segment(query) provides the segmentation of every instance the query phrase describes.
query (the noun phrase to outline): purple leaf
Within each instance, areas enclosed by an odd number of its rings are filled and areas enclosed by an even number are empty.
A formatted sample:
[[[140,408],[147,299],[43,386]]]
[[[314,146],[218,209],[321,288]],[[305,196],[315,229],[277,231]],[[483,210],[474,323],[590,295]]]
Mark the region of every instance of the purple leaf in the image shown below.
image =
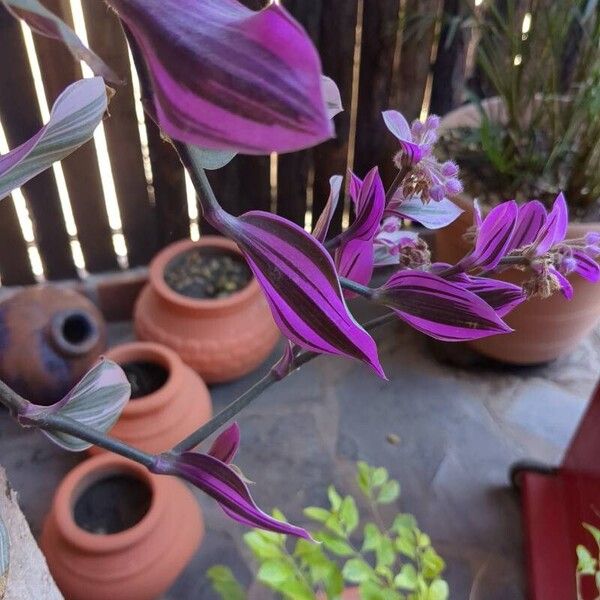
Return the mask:
[[[538,256],[544,254],[556,243],[563,240],[566,235],[568,224],[568,209],[564,195],[560,192],[555,201],[553,207],[538,234],[535,241],[533,242]]]
[[[240,442],[240,431],[238,423],[233,423],[216,438],[209,451],[208,454],[224,463],[228,464],[231,463],[237,452]]]
[[[313,351],[356,358],[371,366],[379,376],[385,377],[378,359],[376,345],[367,332],[354,320],[345,303],[332,259],[320,243],[300,227],[279,216],[260,211],[252,211],[237,218],[220,211],[212,217],[214,225],[235,240],[242,251],[264,292],[277,325],[286,337],[301,347]]]
[[[408,159],[411,164],[416,164],[422,159],[429,149],[428,147],[423,147],[413,141],[413,137],[410,126],[402,114],[393,110],[383,111],[382,115],[387,128],[398,140]]]
[[[590,257],[586,252],[579,250],[574,250],[573,255],[576,265],[574,271],[576,273],[587,280],[593,283],[600,281],[600,267],[594,258]]]
[[[378,169],[374,168],[366,176],[364,182],[357,182],[353,177],[352,196],[356,206],[356,217],[354,221],[344,234],[342,242],[336,253],[336,267],[339,274],[361,284],[366,284],[371,280],[374,264],[373,242],[380,225],[385,205],[385,194]]]
[[[446,341],[462,341],[476,339],[499,333],[506,333],[512,331],[500,318],[490,306],[475,294],[456,283],[449,282],[434,274],[409,270],[396,273],[378,290],[375,297],[378,302],[391,308],[404,320],[416,329],[434,338]]]
[[[71,28],[66,25],[62,20],[36,0],[0,0],[14,16],[21,19],[35,32],[44,36],[63,42],[76,60],[85,62],[95,74],[102,77],[107,81],[114,84],[120,84],[125,83],[97,55],[87,48]]]
[[[324,242],[327,236],[330,224],[338,204],[343,178],[339,175],[335,175],[330,178],[330,194],[327,202],[312,232],[314,237],[320,242]]]
[[[146,62],[153,88],[153,111],[162,130],[172,138],[208,149],[230,149],[249,154],[266,154],[273,151],[287,152],[313,146],[331,137],[333,132],[323,92],[323,85],[330,94],[330,86],[321,81],[321,67],[318,55],[306,32],[281,6],[272,3],[259,12],[252,11],[235,0],[107,0],[132,33]]]
[[[229,466],[214,457],[203,454],[191,452],[186,452],[176,457],[164,456],[159,457],[151,471],[160,474],[175,475],[189,482],[216,500],[221,507],[229,517],[245,525],[307,539],[312,539],[307,531],[299,527],[277,520],[260,510],[252,498],[247,487],[239,475]]]
[[[426,203],[416,196],[412,198],[396,203],[393,198],[386,210],[386,214],[392,214],[401,218],[410,219],[419,223],[425,227],[433,230],[443,228],[455,221],[464,211],[450,200],[445,198],[438,202],[432,202]]]
[[[460,264],[465,268],[494,269],[505,255],[513,233],[518,212],[517,204],[512,200],[498,205],[485,218],[478,232],[475,248],[472,254],[464,258]]]
[[[102,432],[108,431],[116,421],[130,398],[130,385],[122,369],[115,363],[107,359],[101,359],[95,366],[91,368],[66,396],[51,406],[41,406],[30,404],[26,412],[19,416],[19,421],[25,424],[35,424],[36,419],[48,415],[59,415],[70,418],[84,425]],[[91,444],[65,433],[54,431],[41,431],[52,441],[63,448],[70,451],[82,451],[90,448]]]
[[[548,269],[549,273],[556,278],[560,287],[560,291],[567,300],[572,300],[574,293],[573,288],[571,284],[565,275],[564,275],[554,267],[550,266]]]
[[[522,248],[534,242],[546,220],[547,214],[542,202],[535,200],[525,203],[519,207],[515,229],[508,248],[508,251]]]
[[[468,282],[458,283],[465,289],[477,295],[489,305],[501,317],[505,316],[517,306],[526,300],[526,296],[521,287],[507,282],[481,277],[468,277]]]
[[[49,121],[32,137],[21,145],[0,157],[0,199],[49,167],[55,162],[69,155],[92,137],[94,131],[102,119],[107,107],[107,100],[104,82],[99,76],[78,81],[70,85],[62,92],[53,105]]]

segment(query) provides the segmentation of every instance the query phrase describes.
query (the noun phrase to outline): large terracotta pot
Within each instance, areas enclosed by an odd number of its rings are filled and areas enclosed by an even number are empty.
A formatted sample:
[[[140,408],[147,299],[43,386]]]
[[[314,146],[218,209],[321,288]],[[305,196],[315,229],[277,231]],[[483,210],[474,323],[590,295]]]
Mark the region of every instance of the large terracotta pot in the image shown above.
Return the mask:
[[[469,346],[486,356],[509,364],[526,365],[538,364],[553,360],[571,351],[594,327],[600,319],[600,285],[590,283],[575,274],[568,278],[574,289],[574,298],[568,302],[559,292],[546,300],[536,298],[526,301],[505,317],[505,321],[514,329],[513,333],[494,336],[470,342]],[[465,195],[454,200],[466,210],[453,224],[436,232],[436,260],[454,264],[467,253],[470,247],[462,238],[467,228],[473,224],[472,198]],[[478,125],[477,113],[472,106],[465,106],[451,113],[442,120],[442,128]],[[600,223],[570,223],[567,237],[577,238],[589,231],[600,231]],[[515,283],[523,282],[527,274],[515,269],[509,269],[497,277]]]
[[[11,387],[29,400],[38,404],[51,404],[64,396],[92,365],[106,347],[105,325],[101,314],[91,301],[74,291],[51,286],[35,286],[23,289],[0,304],[0,377]]]
[[[176,444],[209,420],[212,414],[212,406],[209,392],[201,378],[179,358],[175,352],[159,344],[147,342],[135,342],[114,347],[105,356],[123,366],[134,364],[147,364],[156,365],[164,369],[165,380],[161,387],[148,394],[131,399],[125,407],[117,422],[110,431],[110,435],[146,452],[157,453],[169,450]],[[105,452],[99,448],[93,447],[92,453]]]
[[[69,473],[61,483],[55,495],[50,512],[45,521],[40,542],[51,572],[66,600],[152,600],[160,597],[176,579],[198,548],[204,532],[202,516],[193,494],[176,478],[152,475],[139,465],[117,456],[105,454],[84,461]],[[93,533],[80,526],[84,519],[87,524],[102,522],[94,511],[99,511],[101,500],[105,501],[106,515],[118,516],[125,523],[123,515],[136,515],[142,518],[130,527],[117,533]],[[79,504],[99,481],[106,485],[116,481],[129,485],[128,494],[107,496],[107,489],[96,493],[97,505]],[[121,513],[116,502],[139,497],[137,512]]]
[[[186,240],[175,243],[162,250],[153,260],[150,267],[150,281],[140,294],[134,310],[135,331],[140,339],[159,342],[175,350],[183,361],[199,373],[207,383],[222,382],[235,379],[252,371],[265,360],[274,347],[279,336],[267,303],[255,278],[242,289],[225,298],[211,299],[195,299],[178,294],[166,284],[163,274],[166,266],[178,255],[196,247],[221,250],[225,252],[240,255],[238,248],[231,240],[213,236],[206,236],[196,242]]]

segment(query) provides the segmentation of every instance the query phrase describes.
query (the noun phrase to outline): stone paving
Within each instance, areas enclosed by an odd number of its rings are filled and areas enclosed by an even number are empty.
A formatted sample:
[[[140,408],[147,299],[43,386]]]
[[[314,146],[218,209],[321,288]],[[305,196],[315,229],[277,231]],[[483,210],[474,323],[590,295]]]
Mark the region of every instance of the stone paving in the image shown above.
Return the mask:
[[[508,466],[523,457],[557,464],[579,420],[600,371],[600,330],[594,333],[569,356],[545,367],[512,369],[487,364],[462,347],[435,343],[397,323],[382,327],[375,334],[389,382],[379,381],[364,367],[341,359],[319,358],[270,389],[241,416],[242,448],[237,462],[247,476],[257,482],[252,493],[263,508],[281,507],[291,519],[303,524],[302,507],[325,502],[327,486],[333,482],[340,490],[357,492],[353,482],[354,462],[360,459],[376,466],[384,465],[403,486],[398,508],[414,514],[448,564],[446,574],[453,600],[522,600],[524,585],[521,526],[518,498],[507,484]],[[64,473],[82,458],[53,448],[36,432],[21,431],[4,415],[0,420],[0,457],[14,488],[19,492],[22,508],[37,536],[55,487]],[[227,563],[246,584],[251,580],[253,563],[241,540],[242,528],[227,520],[212,501],[198,493],[208,528],[203,546],[168,595],[168,600],[206,600],[215,598],[203,574],[215,563]],[[258,372],[244,380],[212,388],[215,411],[220,409],[262,373]],[[113,343],[132,338],[129,325],[112,326]],[[388,443],[388,434],[399,437],[399,444]],[[265,600],[266,592],[255,597]]]

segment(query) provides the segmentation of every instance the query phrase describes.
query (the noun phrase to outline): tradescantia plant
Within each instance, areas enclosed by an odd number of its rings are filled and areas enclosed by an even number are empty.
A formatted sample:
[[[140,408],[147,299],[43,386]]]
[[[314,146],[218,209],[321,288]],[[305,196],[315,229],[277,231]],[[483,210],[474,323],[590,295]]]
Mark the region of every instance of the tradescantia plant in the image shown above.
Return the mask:
[[[356,499],[350,495],[342,497],[333,485],[328,488],[329,508],[308,506],[303,513],[320,529],[314,534],[320,545],[311,544],[302,539],[295,541],[292,547],[284,535],[256,529],[243,535],[244,541],[258,563],[256,579],[261,584],[277,593],[277,597],[292,600],[338,599],[346,586],[357,586],[362,600],[446,600],[450,597],[448,584],[441,578],[446,564],[432,546],[429,536],[420,530],[414,515],[400,512],[385,526],[379,507],[395,503],[400,495],[400,484],[390,477],[386,469],[372,467],[361,461],[357,465],[356,482],[370,508],[370,520],[361,519]],[[223,600],[246,600],[246,592],[228,567],[217,564],[206,571],[214,589]],[[272,513],[283,521],[284,515],[275,509]]]
[[[455,265],[432,263],[427,242],[402,226],[407,218],[434,230],[451,222],[461,213],[451,200],[462,189],[457,166],[452,161],[439,162],[432,153],[438,137],[439,118],[432,116],[409,125],[398,111],[385,111],[382,122],[398,140],[397,177],[386,189],[376,167],[364,174],[347,173],[346,189],[355,209],[356,219],[338,236],[328,237],[328,226],[342,191],[342,175],[332,175],[330,198],[312,234],[280,216],[255,210],[234,218],[223,209],[211,189],[204,170],[222,167],[237,153],[261,154],[290,151],[313,146],[334,135],[330,117],[341,109],[336,84],[322,75],[318,55],[305,32],[280,5],[272,4],[255,13],[234,0],[106,0],[122,20],[142,86],[145,110],[175,147],[194,182],[205,219],[238,244],[263,291],[282,334],[289,340],[282,357],[268,374],[197,431],[165,453],[156,457],[105,435],[128,398],[128,383],[119,367],[107,360],[99,364],[62,400],[49,407],[37,407],[0,382],[0,401],[23,426],[39,428],[63,447],[77,452],[92,443],[141,463],[153,473],[182,477],[214,498],[228,516],[245,525],[310,539],[309,532],[263,512],[254,503],[244,478],[231,463],[240,442],[239,428],[229,422],[261,393],[316,356],[331,354],[361,361],[385,379],[370,329],[397,317],[431,337],[448,341],[470,340],[511,331],[502,317],[530,296],[573,295],[567,276],[573,272],[591,281],[600,280],[600,237],[593,233],[577,240],[566,240],[567,207],[561,194],[549,213],[537,201],[519,206],[509,201],[493,209],[484,220],[477,211],[471,233],[474,248]],[[56,102],[49,123],[32,138],[0,158],[0,196],[5,195],[88,140],[105,112],[107,98],[103,81],[118,82],[101,60],[83,46],[74,33],[35,0],[0,0],[37,32],[64,42],[76,57],[85,59],[97,76],[71,85]],[[354,317],[346,300],[356,295],[391,309],[389,314],[361,325]],[[524,286],[518,286],[494,279],[493,275],[513,266],[530,272]],[[370,280],[375,266],[392,266],[393,274],[380,287],[371,287]],[[208,452],[200,453],[195,448],[226,425]]]

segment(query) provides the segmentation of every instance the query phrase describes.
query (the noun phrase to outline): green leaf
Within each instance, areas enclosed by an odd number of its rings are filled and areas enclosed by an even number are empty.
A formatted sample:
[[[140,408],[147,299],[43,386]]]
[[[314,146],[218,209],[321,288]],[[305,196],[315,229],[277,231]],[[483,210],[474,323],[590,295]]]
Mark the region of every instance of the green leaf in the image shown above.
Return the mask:
[[[266,539],[256,531],[251,531],[244,534],[243,537],[245,543],[257,558],[263,560],[274,558],[279,558],[283,556],[283,551],[278,541]]]
[[[589,524],[585,523],[581,524],[594,538],[599,548],[600,548],[600,529],[597,528]]]
[[[217,565],[207,569],[207,575],[215,592],[224,600],[245,600],[246,594],[244,590],[235,577],[229,568],[221,565]]]
[[[429,536],[423,532],[417,531],[417,544],[419,548],[425,548],[431,545],[431,540]]]
[[[414,542],[408,537],[398,537],[395,541],[395,545],[397,550],[402,554],[412,559],[414,559],[416,555],[416,546]]]
[[[433,548],[429,547],[423,553],[421,557],[422,572],[425,578],[429,580],[435,579],[442,573],[445,568],[445,562]]]
[[[331,512],[327,510],[320,507],[308,507],[304,509],[304,515],[311,519],[321,523],[325,523],[331,516]]]
[[[336,490],[334,486],[329,486],[328,491],[328,497],[331,505],[331,509],[337,512],[340,508],[342,502],[342,498]]]
[[[585,575],[593,575],[595,574],[597,562],[592,556],[585,546],[579,544],[576,549],[577,557],[578,558],[577,571]]]
[[[368,581],[361,584],[359,589],[361,600],[404,600],[404,597],[396,591],[382,586],[372,581]]]
[[[287,560],[272,559],[266,561],[261,565],[257,574],[257,579],[270,587],[277,589],[284,583],[288,584],[295,580],[296,575],[294,569]]]
[[[356,480],[359,487],[365,496],[371,497],[371,482],[370,469],[368,464],[360,460],[357,464],[357,475]]]
[[[0,519],[0,600],[3,598],[7,587],[10,558],[10,542],[8,532],[1,518]]]
[[[337,514],[331,514],[325,523],[325,527],[331,531],[342,537],[346,535],[343,527]]]
[[[390,539],[384,536],[380,537],[380,542],[376,550],[376,568],[379,570],[383,568],[389,567],[394,563],[395,559],[394,545]]]
[[[116,421],[130,397],[130,385],[122,369],[115,363],[107,359],[102,359],[93,366],[63,399],[51,406],[36,406],[25,414],[20,417],[20,421],[35,423],[36,418],[42,418],[46,415],[58,415],[70,418],[84,425],[102,432],[108,431]],[[44,434],[56,444],[67,450],[74,451],[84,451],[92,445],[73,436],[60,432],[43,430]]]
[[[290,600],[314,600],[315,597],[313,592],[304,581],[295,580],[287,582],[276,588],[284,597]]]
[[[343,524],[349,535],[357,528],[359,521],[359,515],[355,500],[350,496],[346,496],[342,502],[339,511],[340,522]]]
[[[415,568],[412,564],[406,564],[402,566],[399,574],[395,577],[394,581],[394,585],[399,588],[404,590],[413,591],[417,589],[418,583],[418,576],[417,572]]]
[[[351,556],[354,552],[351,546],[345,541],[324,531],[315,534],[316,539],[324,544],[325,548],[336,555],[344,557]]]
[[[353,558],[346,562],[342,570],[343,577],[348,581],[352,583],[360,583],[368,580],[375,576],[371,567],[364,561],[358,558]]]
[[[428,600],[448,600],[449,596],[449,589],[448,585],[445,581],[437,579],[429,587],[428,596]]]
[[[412,535],[412,533],[417,527],[417,522],[414,516],[410,514],[406,513],[401,513],[396,516],[392,526],[392,530],[397,533],[404,536],[408,535]]]
[[[374,523],[367,523],[364,528],[364,539],[362,547],[362,551],[366,552],[369,551],[373,551],[377,548],[382,534],[378,528]]]
[[[328,598],[338,598],[342,594],[344,587],[344,579],[341,570],[334,564],[332,564],[328,574],[324,580],[325,589]]]
[[[382,486],[377,496],[377,502],[381,504],[388,504],[393,502],[399,497],[400,493],[400,486],[398,482],[394,480],[389,480]]]
[[[215,150],[205,149],[190,145],[189,150],[194,157],[195,161],[203,168],[207,170],[216,170],[221,168],[228,164],[236,155],[236,152],[227,150]]]
[[[293,556],[301,560],[308,561],[314,560],[324,556],[320,545],[309,541],[304,539],[298,539],[293,553]]]
[[[383,467],[372,469],[371,474],[371,481],[373,486],[377,487],[381,486],[387,482],[389,477],[387,469]]]

